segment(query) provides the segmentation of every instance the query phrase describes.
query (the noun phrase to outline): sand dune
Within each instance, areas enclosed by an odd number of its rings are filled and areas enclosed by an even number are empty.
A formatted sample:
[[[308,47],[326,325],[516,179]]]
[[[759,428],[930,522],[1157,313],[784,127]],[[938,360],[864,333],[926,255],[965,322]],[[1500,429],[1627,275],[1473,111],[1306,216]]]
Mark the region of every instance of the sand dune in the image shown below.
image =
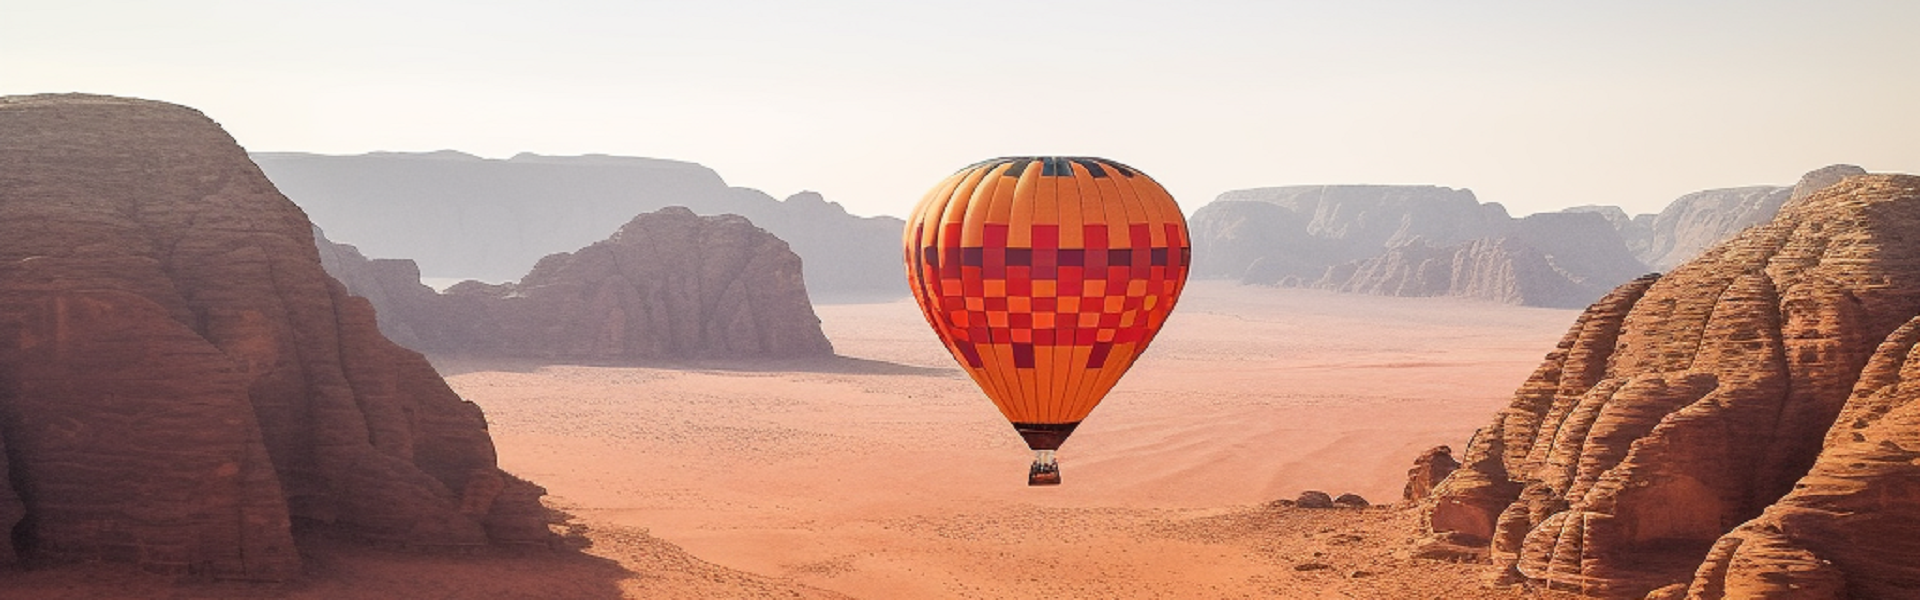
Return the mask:
[[[1575,313],[1444,300],[1380,298],[1198,282],[1152,349],[1061,451],[1065,486],[1034,490],[1023,483],[1030,454],[1003,419],[958,370],[908,302],[820,306],[826,330],[842,357],[830,360],[606,366],[508,364],[439,359],[455,390],[486,408],[504,467],[550,488],[550,502],[580,516],[599,552],[620,553],[614,532],[642,528],[717,566],[861,598],[1012,597],[1042,592],[1077,597],[1480,597],[1468,569],[1400,558],[1410,525],[1397,510],[1322,512],[1262,507],[1306,489],[1359,493],[1380,503],[1397,500],[1405,470],[1418,451],[1438,443],[1459,445],[1503,403]]]

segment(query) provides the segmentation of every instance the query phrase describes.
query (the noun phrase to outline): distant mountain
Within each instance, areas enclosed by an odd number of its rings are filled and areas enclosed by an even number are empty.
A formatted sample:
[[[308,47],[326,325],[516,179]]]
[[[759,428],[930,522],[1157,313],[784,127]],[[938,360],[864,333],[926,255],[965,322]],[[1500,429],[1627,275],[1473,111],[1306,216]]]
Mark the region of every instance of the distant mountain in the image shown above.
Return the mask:
[[[1515,219],[1498,203],[1480,203],[1469,190],[1430,186],[1344,185],[1291,186],[1229,191],[1195,212],[1191,224],[1195,277],[1235,279],[1250,284],[1309,287],[1378,295],[1465,297],[1532,306],[1583,307],[1618,285],[1650,270],[1669,270],[1744,229],[1771,220],[1784,204],[1866,171],[1853,165],[1832,165],[1805,174],[1796,186],[1755,186],[1707,190],[1680,196],[1658,214],[1629,215],[1617,206],[1582,206]]]
[[[749,357],[782,358],[832,355],[801,281],[801,261],[785,242],[737,215],[697,216],[684,207],[671,207],[635,217],[607,238],[574,251],[547,256],[516,282],[496,285],[467,280],[441,294],[421,283],[413,260],[365,258],[354,246],[330,242],[316,229],[314,234],[324,268],[353,294],[367,299],[375,308],[379,329],[395,342],[424,353],[541,359],[608,361]]]
[[[1499,204],[1478,202],[1471,191],[1433,186],[1330,185],[1263,188],[1228,192],[1196,212],[1192,220],[1196,276],[1237,279],[1245,283],[1313,287],[1361,293],[1402,296],[1457,296],[1536,306],[1577,307],[1589,303],[1619,283],[1645,272],[1646,268],[1629,254],[1615,227],[1601,214],[1562,213],[1515,219]]]
[[[1703,250],[1746,228],[1771,220],[1787,201],[1809,195],[1848,176],[1867,173],[1864,169],[1851,165],[1832,165],[1805,174],[1796,186],[1753,186],[1705,190],[1688,194],[1674,200],[1658,214],[1643,214],[1628,218],[1620,208],[1611,206],[1586,206],[1570,208],[1562,212],[1597,212],[1608,218],[1636,257],[1655,270],[1664,271],[1670,270],[1700,254]]]
[[[814,192],[802,192],[782,201],[757,190],[728,186],[715,171],[692,162],[599,155],[560,157],[523,154],[505,160],[480,158],[457,151],[424,153],[374,153],[346,157],[298,153],[253,153],[252,157],[274,184],[338,241],[354,244],[369,256],[413,259],[425,278],[506,281],[520,277],[545,255],[578,249],[599,240],[637,214],[677,205],[704,215],[739,214],[787,241],[803,260],[807,288],[814,297],[905,295],[899,267],[899,240],[904,221],[891,217],[856,217]]]

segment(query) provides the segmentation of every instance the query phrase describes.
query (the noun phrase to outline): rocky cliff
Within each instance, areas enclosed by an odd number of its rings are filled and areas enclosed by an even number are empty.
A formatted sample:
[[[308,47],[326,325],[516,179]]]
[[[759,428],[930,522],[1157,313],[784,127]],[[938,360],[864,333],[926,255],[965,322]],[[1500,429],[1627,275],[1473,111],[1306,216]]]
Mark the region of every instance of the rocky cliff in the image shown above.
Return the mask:
[[[1320,277],[1327,266],[1372,257],[1387,249],[1419,240],[1431,245],[1444,246],[1497,234],[1511,218],[1499,204],[1480,204],[1470,191],[1433,186],[1328,185],[1279,187],[1228,191],[1195,212],[1190,227],[1195,233],[1195,276],[1243,279],[1267,284],[1290,277],[1312,281]]]
[[[318,239],[327,268],[355,294],[368,298],[378,310],[382,329],[395,340],[423,352],[523,358],[616,361],[652,359],[825,356],[833,352],[808,299],[799,258],[785,242],[737,215],[699,217],[684,207],[671,207],[636,217],[609,238],[573,252],[548,256],[516,283],[493,285],[470,281],[451,287],[444,296],[421,284],[412,260],[366,259],[353,247]]]
[[[1428,186],[1298,186],[1229,192],[1194,213],[1196,272],[1204,276],[1236,278],[1245,283],[1312,287],[1378,295],[1464,297],[1535,306],[1574,307],[1586,305],[1616,284],[1645,272],[1646,268],[1629,254],[1614,227],[1603,214],[1547,213],[1514,220],[1499,204],[1479,204],[1470,191]]]
[[[192,109],[156,102],[86,95],[0,97],[0,441],[5,450],[0,488],[1,560],[124,560],[151,570],[231,578],[282,579],[299,573],[300,559],[292,539],[295,522],[338,530],[376,541],[423,546],[476,546],[495,542],[543,542],[547,534],[537,500],[542,490],[499,470],[480,409],[455,395],[420,355],[395,346],[377,332],[372,309],[323,273],[305,214],[282,196],[217,124]]]
[[[1787,201],[1807,196],[1848,176],[1867,173],[1854,165],[1832,165],[1806,173],[1795,186],[1755,186],[1706,190],[1685,195],[1671,202],[1658,214],[1643,214],[1628,218],[1620,208],[1609,206],[1588,206],[1569,208],[1565,212],[1596,212],[1607,217],[1635,257],[1656,270],[1669,270],[1691,259],[1707,248],[1749,227],[1771,220]]]
[[[1920,309],[1920,195],[1920,176],[1862,174],[1786,203],[1776,218],[1720,244],[1662,277],[1647,276],[1619,287],[1588,309],[1502,412],[1467,445],[1462,467],[1439,484],[1422,511],[1431,544],[1488,547],[1498,581],[1532,580],[1606,597],[1775,598],[1904,597],[1911,594],[1920,548],[1906,532],[1920,523],[1913,499],[1912,428],[1903,428],[1918,401],[1907,381],[1906,354],[1920,338],[1910,323]]]
[[[807,288],[820,297],[904,296],[897,249],[903,221],[890,217],[856,217],[814,192],[801,192],[781,201],[756,190],[728,186],[715,171],[696,164],[667,160],[596,155],[563,157],[523,154],[501,161],[448,151],[421,154],[389,153],[337,156],[290,153],[256,153],[252,157],[277,186],[337,239],[354,243],[371,256],[414,258],[426,278],[504,282],[523,275],[543,256],[588,246],[637,214],[680,205],[705,215],[740,214],[787,241],[806,262]]]

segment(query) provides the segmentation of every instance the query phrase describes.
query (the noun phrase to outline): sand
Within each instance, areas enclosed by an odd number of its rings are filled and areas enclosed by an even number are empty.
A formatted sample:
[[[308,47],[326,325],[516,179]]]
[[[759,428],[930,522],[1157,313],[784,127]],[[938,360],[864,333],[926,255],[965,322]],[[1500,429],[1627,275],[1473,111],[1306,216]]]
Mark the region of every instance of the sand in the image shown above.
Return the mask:
[[[1195,282],[1156,344],[1060,451],[1064,486],[1032,489],[1024,484],[1030,452],[944,351],[909,301],[817,307],[840,359],[790,362],[725,362],[637,367],[535,365],[440,359],[454,389],[486,408],[504,468],[549,487],[551,503],[577,515],[591,532],[607,528],[644,529],[718,566],[863,598],[1004,598],[1044,592],[1073,597],[1390,597],[1478,597],[1470,571],[1400,559],[1412,522],[1394,510],[1353,517],[1267,509],[1262,505],[1312,489],[1396,502],[1413,456],[1435,444],[1463,447],[1474,428],[1485,424],[1574,319],[1575,311],[1523,308],[1445,299],[1385,298]],[[1335,559],[1315,559],[1339,535],[1361,535]],[[1329,569],[1293,570],[1310,562],[1327,562]],[[1348,578],[1353,571],[1406,573]]]
[[[838,359],[601,366],[434,358],[454,390],[485,408],[503,467],[549,488],[548,504],[571,514],[571,539],[583,552],[491,552],[473,556],[417,555],[310,536],[302,539],[308,577],[290,584],[182,583],[106,565],[58,566],[9,575],[2,589],[17,597],[554,598],[1539,598],[1536,592],[1480,589],[1475,567],[1406,558],[1414,515],[1402,509],[1312,510],[1272,505],[1310,489],[1396,503],[1411,459],[1433,444],[1462,448],[1474,429],[1486,423],[1575,318],[1575,311],[1524,308],[1445,299],[1400,299],[1195,282],[1153,347],[1059,452],[1065,484],[1047,489],[1024,485],[1030,451],[943,350],[909,300],[817,307]]]

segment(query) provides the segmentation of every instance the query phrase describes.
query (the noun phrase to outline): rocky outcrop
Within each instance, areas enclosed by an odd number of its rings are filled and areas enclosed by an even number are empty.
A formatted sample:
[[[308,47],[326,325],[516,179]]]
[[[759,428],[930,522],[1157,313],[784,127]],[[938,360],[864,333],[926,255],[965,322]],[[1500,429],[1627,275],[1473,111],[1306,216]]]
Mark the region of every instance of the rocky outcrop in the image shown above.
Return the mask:
[[[1196,272],[1204,276],[1237,278],[1244,283],[1311,287],[1377,295],[1462,297],[1533,306],[1582,307],[1617,284],[1646,271],[1629,253],[1605,215],[1598,213],[1545,213],[1514,220],[1499,204],[1478,204],[1470,191],[1426,186],[1304,186],[1231,191],[1195,213]]]
[[[1403,501],[1414,503],[1422,501],[1431,496],[1436,486],[1449,475],[1459,468],[1460,464],[1453,456],[1450,446],[1441,445],[1429,449],[1416,458],[1413,467],[1408,471],[1407,482],[1403,490]]]
[[[282,579],[301,569],[292,534],[296,521],[394,544],[443,547],[545,541],[537,487],[499,471],[480,409],[455,395],[420,355],[395,346],[379,334],[371,307],[324,274],[304,213],[281,196],[218,125],[192,109],[156,102],[86,95],[0,97],[0,434],[7,477],[0,480],[0,525],[13,535],[0,543],[0,559],[123,560],[151,570],[227,578]]]
[[[1675,584],[1691,584],[1691,598],[1826,597],[1843,581],[1849,593],[1913,580],[1904,571],[1868,561],[1920,562],[1920,549],[1901,536],[1846,535],[1874,520],[1889,527],[1913,521],[1901,438],[1899,369],[1916,335],[1900,327],[1920,312],[1920,236],[1920,176],[1868,175],[1852,177],[1784,206],[1777,218],[1714,247],[1664,277],[1645,277],[1621,286],[1588,309],[1501,414],[1468,444],[1463,466],[1440,484],[1421,511],[1430,543],[1489,547],[1498,581],[1532,580],[1605,597],[1672,596]],[[1734,595],[1727,589],[1785,591],[1784,581],[1806,584],[1787,595]],[[1886,509],[1889,513],[1860,517],[1831,511],[1853,507]]]
[[[1852,394],[1827,432],[1819,459],[1784,498],[1718,541],[1696,573],[1687,597],[1702,600],[1756,598],[1793,599],[1900,598],[1920,595],[1920,443],[1920,349],[1920,316],[1886,336],[1853,386]]]
[[[350,294],[366,299],[375,308],[379,330],[390,340],[404,347],[423,352],[431,351],[444,336],[431,329],[424,334],[415,330],[415,324],[424,321],[421,327],[432,327],[441,303],[438,291],[422,283],[420,271],[414,261],[405,259],[368,259],[353,245],[337,243],[326,238],[323,231],[315,226],[313,234],[323,269],[346,287]]]
[[[1446,246],[1497,234],[1511,219],[1501,205],[1479,203],[1470,191],[1433,186],[1327,185],[1262,188],[1226,192],[1196,211],[1189,228],[1194,232],[1195,276],[1240,279],[1250,283],[1271,284],[1290,277],[1310,282],[1319,279],[1328,266],[1373,257],[1382,251],[1419,240],[1435,246]]]
[[[394,338],[422,352],[504,357],[603,361],[757,357],[783,358],[830,355],[832,350],[809,301],[801,273],[801,261],[782,240],[736,215],[702,217],[681,206],[635,217],[610,238],[574,252],[550,255],[517,283],[493,285],[470,281],[451,287],[444,296],[421,284],[412,260],[366,260],[352,247],[320,240],[330,270],[354,293],[371,299],[381,315],[381,328]]]
[[[1699,255],[1701,251],[1747,228],[1773,219],[1783,203],[1806,197],[1848,176],[1867,173],[1854,165],[1831,165],[1806,173],[1793,187],[1759,186],[1706,190],[1685,195],[1671,202],[1660,213],[1636,215],[1630,218],[1616,206],[1588,206],[1569,208],[1563,212],[1593,212],[1606,216],[1636,258],[1656,270],[1669,270]]]
[[[1775,186],[1751,186],[1747,187],[1705,190],[1688,194],[1676,199],[1651,220],[1645,248],[1639,256],[1649,266],[1660,271],[1670,270],[1700,254],[1709,247],[1744,229],[1771,220],[1791,195],[1791,188]]]
[[[351,156],[328,156],[294,153],[255,153],[253,158],[277,186],[335,238],[354,243],[371,256],[414,258],[425,278],[505,282],[525,274],[541,257],[590,245],[636,214],[683,205],[703,215],[740,214],[787,241],[805,261],[807,288],[820,298],[903,296],[907,288],[900,284],[899,237],[905,222],[893,217],[856,217],[813,191],[796,194],[782,201],[756,190],[728,186],[713,170],[696,164],[667,160],[596,155],[561,157],[522,154],[506,160],[484,159],[453,151],[420,154],[380,153]]]
[[[1620,207],[1601,205],[1584,205],[1564,209],[1560,212],[1600,214],[1614,228],[1626,246],[1628,253],[1644,263],[1648,258],[1648,247],[1652,244],[1654,214],[1642,214],[1630,216]]]

